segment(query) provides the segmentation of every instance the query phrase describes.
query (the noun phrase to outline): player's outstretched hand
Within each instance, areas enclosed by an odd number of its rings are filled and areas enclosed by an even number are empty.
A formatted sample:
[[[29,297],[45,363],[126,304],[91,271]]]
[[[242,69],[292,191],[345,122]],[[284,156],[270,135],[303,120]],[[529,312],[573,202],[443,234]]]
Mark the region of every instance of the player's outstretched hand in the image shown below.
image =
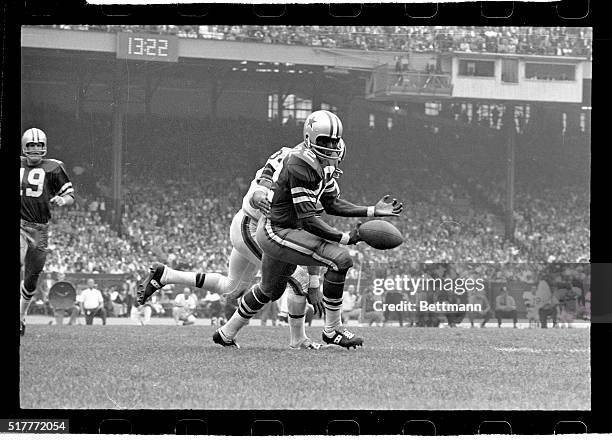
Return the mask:
[[[362,223],[358,222],[355,226],[349,233],[349,238],[348,245],[352,245],[364,240],[360,237],[359,232],[359,227],[360,227]]]
[[[66,202],[64,198],[60,196],[55,196],[49,200],[50,203],[58,206],[62,206],[66,204]]]
[[[399,202],[395,198],[391,199],[390,195],[385,195],[376,203],[374,213],[375,217],[394,216],[398,216],[403,210],[403,203]]]
[[[267,199],[267,195],[260,191],[255,191],[252,197],[251,201],[254,207],[258,209],[267,217],[269,214],[270,207],[270,203]]]
[[[321,289],[317,288],[308,288],[307,297],[308,302],[313,306],[314,310],[314,314],[315,316],[319,315],[322,319],[324,317],[325,311],[323,303],[323,295]]]

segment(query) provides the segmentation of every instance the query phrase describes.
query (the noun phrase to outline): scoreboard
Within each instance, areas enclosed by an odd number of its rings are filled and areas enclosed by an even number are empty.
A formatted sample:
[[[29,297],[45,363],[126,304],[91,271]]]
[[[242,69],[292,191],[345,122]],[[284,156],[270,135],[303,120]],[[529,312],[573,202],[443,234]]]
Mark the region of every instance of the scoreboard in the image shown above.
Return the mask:
[[[178,37],[171,35],[161,35],[119,32],[117,35],[117,44],[116,55],[118,59],[125,59],[149,61],[178,62]]]

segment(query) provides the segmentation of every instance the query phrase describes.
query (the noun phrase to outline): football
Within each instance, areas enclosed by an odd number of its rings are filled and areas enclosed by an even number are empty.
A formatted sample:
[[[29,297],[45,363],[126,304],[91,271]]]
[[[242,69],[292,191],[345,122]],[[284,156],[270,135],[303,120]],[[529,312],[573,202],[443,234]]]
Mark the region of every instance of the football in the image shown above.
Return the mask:
[[[388,249],[392,249],[402,244],[404,240],[400,231],[391,223],[383,220],[372,220],[362,224],[359,228],[359,235],[367,244],[376,249],[384,250]]]

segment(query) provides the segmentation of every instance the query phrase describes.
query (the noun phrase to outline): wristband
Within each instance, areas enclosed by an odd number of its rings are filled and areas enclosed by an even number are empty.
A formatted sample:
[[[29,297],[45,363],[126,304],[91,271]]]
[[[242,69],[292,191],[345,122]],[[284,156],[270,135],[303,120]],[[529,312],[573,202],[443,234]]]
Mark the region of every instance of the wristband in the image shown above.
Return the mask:
[[[350,235],[348,233],[344,233],[343,232],[342,237],[339,242],[339,243],[344,245],[348,244],[348,243],[350,239]]]
[[[310,275],[309,280],[309,288],[311,288],[318,289],[320,285],[320,277],[317,275]]]
[[[367,209],[367,217],[374,217],[375,215],[375,206],[368,206]]]

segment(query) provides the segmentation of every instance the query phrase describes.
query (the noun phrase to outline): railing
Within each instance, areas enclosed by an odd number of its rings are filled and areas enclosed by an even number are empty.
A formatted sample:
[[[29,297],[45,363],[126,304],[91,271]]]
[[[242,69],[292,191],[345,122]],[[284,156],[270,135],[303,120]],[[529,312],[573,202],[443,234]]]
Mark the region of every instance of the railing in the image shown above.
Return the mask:
[[[451,77],[449,74],[440,74],[420,72],[398,72],[387,65],[375,69],[371,77],[367,83],[366,97],[371,99],[384,97],[392,95],[425,95],[450,96],[452,92]]]

